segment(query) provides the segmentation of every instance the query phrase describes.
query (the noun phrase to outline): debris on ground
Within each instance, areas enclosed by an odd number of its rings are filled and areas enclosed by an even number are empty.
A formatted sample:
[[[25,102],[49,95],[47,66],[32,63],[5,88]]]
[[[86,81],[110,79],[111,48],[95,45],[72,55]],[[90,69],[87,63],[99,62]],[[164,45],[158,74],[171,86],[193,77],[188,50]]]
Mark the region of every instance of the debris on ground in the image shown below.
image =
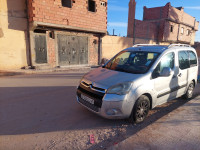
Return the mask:
[[[90,143],[93,144],[95,143],[94,135],[90,135]]]

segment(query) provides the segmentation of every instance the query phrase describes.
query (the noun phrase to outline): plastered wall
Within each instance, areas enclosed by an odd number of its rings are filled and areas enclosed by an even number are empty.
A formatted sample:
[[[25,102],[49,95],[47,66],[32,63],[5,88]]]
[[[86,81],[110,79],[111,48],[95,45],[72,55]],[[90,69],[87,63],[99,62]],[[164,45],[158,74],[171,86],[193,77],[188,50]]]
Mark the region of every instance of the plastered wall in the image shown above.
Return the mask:
[[[133,38],[122,37],[114,36],[106,36],[102,38],[102,58],[110,59],[111,58],[119,52],[124,49],[129,47],[133,46]]]
[[[26,9],[25,0],[0,0],[0,70],[17,69],[18,69],[24,66],[27,66],[27,48],[26,44],[27,40],[27,36],[26,31],[27,33],[27,28]]]

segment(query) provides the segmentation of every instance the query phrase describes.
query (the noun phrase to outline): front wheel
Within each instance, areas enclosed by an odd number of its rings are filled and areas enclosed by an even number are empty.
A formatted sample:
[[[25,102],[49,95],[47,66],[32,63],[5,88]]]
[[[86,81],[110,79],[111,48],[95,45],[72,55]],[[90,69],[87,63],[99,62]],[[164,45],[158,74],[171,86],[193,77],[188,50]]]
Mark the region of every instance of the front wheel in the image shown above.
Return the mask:
[[[194,87],[194,83],[192,83],[194,82],[190,83],[186,92],[184,96],[186,100],[187,99],[191,99],[193,95]]]
[[[138,123],[143,122],[146,117],[148,114],[150,107],[150,101],[148,97],[144,95],[140,96],[142,97],[139,97],[134,106],[133,109],[132,113],[130,117],[130,121],[133,122]]]

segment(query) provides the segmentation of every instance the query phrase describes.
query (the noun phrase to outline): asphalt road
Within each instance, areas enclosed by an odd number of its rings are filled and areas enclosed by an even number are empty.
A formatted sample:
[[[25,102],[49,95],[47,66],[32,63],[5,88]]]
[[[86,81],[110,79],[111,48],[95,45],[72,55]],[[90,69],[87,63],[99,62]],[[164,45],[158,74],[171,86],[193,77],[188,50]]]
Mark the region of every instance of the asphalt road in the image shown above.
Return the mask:
[[[179,99],[172,101],[157,108],[151,111],[148,117],[142,125],[133,125],[125,120],[110,120],[104,119],[90,112],[81,106],[76,101],[76,88],[83,74],[77,73],[66,73],[57,73],[34,75],[25,75],[9,77],[1,77],[0,80],[0,149],[18,149],[22,150],[35,149],[103,149],[121,141],[150,125],[170,112],[176,109],[187,102]],[[95,144],[90,144],[89,135],[94,135],[95,139]],[[196,90],[195,95],[199,94],[200,90]]]

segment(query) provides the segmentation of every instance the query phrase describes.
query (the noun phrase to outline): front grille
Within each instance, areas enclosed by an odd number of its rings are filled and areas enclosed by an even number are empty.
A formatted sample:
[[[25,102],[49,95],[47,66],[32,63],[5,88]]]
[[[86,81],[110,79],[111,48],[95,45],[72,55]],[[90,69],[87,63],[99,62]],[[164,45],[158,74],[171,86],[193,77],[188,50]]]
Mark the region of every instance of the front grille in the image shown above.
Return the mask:
[[[92,104],[84,100],[80,97],[78,97],[79,102],[92,110],[96,112],[99,112],[99,108]]]
[[[93,106],[97,107],[97,108],[101,108],[102,104],[102,100],[105,94],[105,93],[94,90],[89,87],[91,86],[85,86],[81,84],[80,85],[77,90],[77,95],[79,98],[80,101],[81,97],[80,99],[81,95],[82,94],[94,100],[94,104]],[[84,104],[87,103],[89,102],[87,102],[83,100],[81,101],[84,101]],[[89,104],[90,105],[92,105],[92,104],[89,103]],[[92,106],[90,106],[91,108]]]
[[[95,92],[97,91],[92,91],[92,90],[88,88],[84,88],[80,86],[77,88],[83,93],[88,96],[92,98],[99,99],[101,99],[102,101],[104,94],[105,93]]]
[[[93,86],[91,87],[94,89],[100,91],[103,93],[105,93],[105,89],[100,88]]]

